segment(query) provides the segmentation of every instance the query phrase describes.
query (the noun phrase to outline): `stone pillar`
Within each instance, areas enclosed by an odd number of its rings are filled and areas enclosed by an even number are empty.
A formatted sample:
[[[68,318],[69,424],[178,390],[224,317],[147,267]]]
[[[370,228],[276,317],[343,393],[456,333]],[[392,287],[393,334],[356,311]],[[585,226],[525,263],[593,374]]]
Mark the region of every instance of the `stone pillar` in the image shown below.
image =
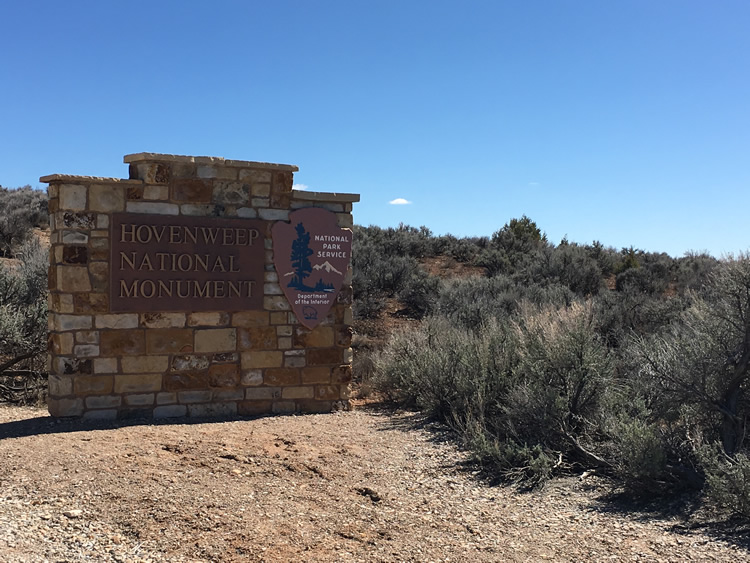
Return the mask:
[[[272,226],[298,208],[319,207],[334,213],[339,227],[352,227],[352,207],[359,195],[292,191],[294,166],[198,157],[143,153],[125,156],[131,172],[128,180],[54,174],[40,179],[48,183],[51,231],[49,283],[49,407],[51,415],[102,418],[253,415],[264,413],[322,412],[348,407],[351,372],[352,275],[350,266],[334,306],[312,331],[298,321],[282,291],[273,261]],[[152,256],[145,262],[137,252],[122,254],[113,225],[127,222],[129,218],[153,218],[154,225],[143,227],[142,242],[150,231],[163,244],[171,224],[173,242],[183,242],[180,228],[212,230],[228,224],[224,253],[247,251],[231,245],[261,244],[253,287],[258,304],[250,308],[225,307],[213,309],[207,297],[223,298],[226,286],[239,291],[223,279],[215,282],[213,296],[205,284],[194,284],[196,290],[184,304],[167,311],[154,293],[160,269],[165,277],[174,269],[172,283],[191,283],[192,269],[173,266],[179,255],[157,247],[160,264]],[[128,284],[113,288],[113,272],[118,269],[155,270],[139,310],[125,310],[116,298],[136,287]],[[256,241],[231,234],[247,224],[260,234]],[[213,269],[241,268],[226,261]],[[183,250],[186,265],[196,255]],[[162,282],[161,291],[172,291]],[[206,250],[205,260],[214,259]],[[152,242],[143,244],[145,253]],[[198,265],[205,255],[198,253]]]

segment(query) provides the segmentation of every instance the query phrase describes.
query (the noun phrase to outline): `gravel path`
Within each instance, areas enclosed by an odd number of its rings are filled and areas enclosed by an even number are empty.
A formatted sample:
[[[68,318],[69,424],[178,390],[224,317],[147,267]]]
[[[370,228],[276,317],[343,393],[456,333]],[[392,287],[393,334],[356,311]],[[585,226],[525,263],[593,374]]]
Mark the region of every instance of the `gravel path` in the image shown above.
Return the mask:
[[[487,486],[460,465],[465,456],[435,428],[420,426],[417,415],[372,410],[206,423],[189,421],[155,424],[145,421],[124,425],[54,421],[41,409],[0,406],[0,558],[4,561],[445,561],[459,562],[536,561],[747,561],[750,555],[739,539],[723,539],[701,532],[679,533],[680,521],[622,515],[598,500],[601,490],[592,479],[570,479],[537,493],[521,494],[507,488]]]

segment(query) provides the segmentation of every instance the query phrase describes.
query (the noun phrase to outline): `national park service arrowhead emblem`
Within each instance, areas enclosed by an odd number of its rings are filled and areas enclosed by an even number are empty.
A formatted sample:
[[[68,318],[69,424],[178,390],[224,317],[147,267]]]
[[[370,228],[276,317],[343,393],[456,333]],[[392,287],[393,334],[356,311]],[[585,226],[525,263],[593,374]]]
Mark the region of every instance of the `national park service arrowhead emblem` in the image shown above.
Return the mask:
[[[336,214],[321,208],[305,208],[290,213],[290,222],[277,222],[272,229],[274,263],[281,287],[300,323],[311,330],[325,319],[340,290],[351,259],[352,230],[338,227]]]

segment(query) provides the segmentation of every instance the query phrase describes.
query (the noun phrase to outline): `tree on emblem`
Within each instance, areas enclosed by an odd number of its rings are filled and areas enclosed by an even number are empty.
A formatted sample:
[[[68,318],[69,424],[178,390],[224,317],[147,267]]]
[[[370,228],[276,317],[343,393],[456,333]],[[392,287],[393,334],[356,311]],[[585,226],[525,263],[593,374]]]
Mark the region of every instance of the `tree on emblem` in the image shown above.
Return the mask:
[[[304,285],[304,281],[312,272],[312,266],[309,260],[309,256],[313,255],[313,250],[309,248],[310,239],[310,235],[304,228],[301,222],[295,228],[297,235],[297,239],[292,242],[291,263],[294,270],[294,275],[288,285],[290,287],[305,291],[310,291],[313,289]]]

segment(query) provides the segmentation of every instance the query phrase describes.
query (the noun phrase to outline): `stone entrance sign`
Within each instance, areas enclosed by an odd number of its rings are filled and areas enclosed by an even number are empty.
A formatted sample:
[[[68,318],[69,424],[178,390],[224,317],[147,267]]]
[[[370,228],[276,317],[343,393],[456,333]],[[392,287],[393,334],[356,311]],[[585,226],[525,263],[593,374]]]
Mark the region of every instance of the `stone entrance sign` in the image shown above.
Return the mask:
[[[51,228],[49,320],[49,407],[51,415],[102,418],[254,415],[259,413],[322,412],[348,407],[348,389],[351,378],[351,246],[352,206],[360,196],[292,190],[294,166],[214,158],[141,153],[124,157],[130,168],[129,180],[55,174],[40,179],[48,183]],[[298,258],[285,246],[283,230],[291,229]],[[299,225],[311,237],[309,242],[295,230]]]

